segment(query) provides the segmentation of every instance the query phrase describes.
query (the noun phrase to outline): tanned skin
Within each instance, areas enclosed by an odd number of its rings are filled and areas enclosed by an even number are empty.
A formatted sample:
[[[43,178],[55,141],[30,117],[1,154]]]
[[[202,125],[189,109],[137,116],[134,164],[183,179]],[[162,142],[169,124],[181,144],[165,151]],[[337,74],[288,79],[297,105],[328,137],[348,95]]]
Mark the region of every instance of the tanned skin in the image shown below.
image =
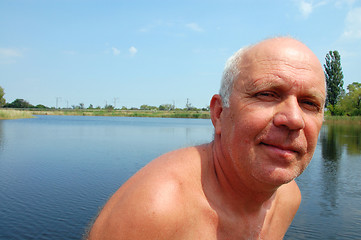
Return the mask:
[[[89,234],[89,240],[122,239],[158,239],[203,239],[208,240],[257,239],[278,240],[283,238],[296,213],[301,201],[301,193],[294,179],[302,173],[312,158],[323,119],[323,108],[325,100],[325,84],[323,69],[317,58],[305,45],[291,38],[277,38],[264,41],[247,50],[239,66],[241,73],[235,80],[228,107],[223,106],[221,97],[217,94],[213,96],[210,105],[212,122],[215,130],[214,140],[209,144],[177,150],[161,156],[150,163],[138,172],[119,188],[106,204],[96,220]]]

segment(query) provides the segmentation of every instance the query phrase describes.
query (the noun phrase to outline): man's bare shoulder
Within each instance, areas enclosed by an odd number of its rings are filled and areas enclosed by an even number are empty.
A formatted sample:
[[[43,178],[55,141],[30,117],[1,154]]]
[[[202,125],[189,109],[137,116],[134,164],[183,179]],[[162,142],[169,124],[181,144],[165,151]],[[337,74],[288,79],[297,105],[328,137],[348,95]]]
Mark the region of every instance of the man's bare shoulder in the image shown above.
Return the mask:
[[[192,208],[186,207],[192,200],[197,198],[201,191],[200,174],[200,162],[202,147],[193,147],[174,151],[166,154],[154,160],[128,180],[112,197],[104,207],[95,223],[90,233],[90,239],[176,239],[175,235],[182,236],[182,232],[186,233],[186,230],[191,222],[188,218],[192,215]]]
[[[278,231],[280,230],[283,235],[288,228],[292,221],[299,207],[301,200],[301,193],[298,187],[296,182],[294,180],[289,183],[283,185],[278,188],[276,197],[275,204],[272,216],[272,221],[270,224],[270,228]]]
[[[286,206],[290,209],[287,210],[294,210],[294,215],[296,212],[301,202],[301,193],[299,188],[295,180],[283,185],[278,189],[278,200],[281,206],[282,205]]]
[[[299,188],[294,180],[289,183],[280,186],[277,191],[275,200],[271,209],[267,215],[267,219],[264,226],[263,235],[263,239],[283,239],[283,238],[297,211],[299,207],[301,200],[301,194]]]

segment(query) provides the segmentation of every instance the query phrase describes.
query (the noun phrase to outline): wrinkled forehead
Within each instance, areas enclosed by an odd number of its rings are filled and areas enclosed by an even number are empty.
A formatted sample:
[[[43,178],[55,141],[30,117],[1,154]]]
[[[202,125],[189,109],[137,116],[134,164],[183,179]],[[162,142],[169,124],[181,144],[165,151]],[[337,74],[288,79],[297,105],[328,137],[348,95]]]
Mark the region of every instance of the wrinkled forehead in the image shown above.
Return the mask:
[[[325,83],[325,79],[322,66],[318,59],[311,50],[301,43],[295,40],[277,41],[271,41],[273,40],[263,42],[253,47],[246,51],[238,67],[240,71],[240,74],[237,80],[242,80],[247,81],[254,80],[260,75],[265,75],[270,73],[283,75],[292,79],[293,75],[295,79],[300,77],[299,74],[307,74],[310,81],[314,81],[320,84],[324,87]]]

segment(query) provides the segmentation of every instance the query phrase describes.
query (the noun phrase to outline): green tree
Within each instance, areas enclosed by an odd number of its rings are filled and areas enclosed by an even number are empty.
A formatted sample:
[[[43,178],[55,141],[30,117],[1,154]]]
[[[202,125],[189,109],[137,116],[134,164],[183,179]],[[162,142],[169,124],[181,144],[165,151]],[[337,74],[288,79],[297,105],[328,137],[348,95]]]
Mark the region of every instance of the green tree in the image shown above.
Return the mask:
[[[5,93],[3,88],[0,86],[0,107],[3,107],[6,103],[6,101],[4,97]]]
[[[340,108],[344,114],[353,116],[360,115],[361,115],[361,83],[355,82],[347,86],[348,92],[340,101]]]
[[[40,104],[39,104],[34,107],[36,108],[43,109],[47,109],[48,107],[44,105]]]
[[[157,107],[155,106],[151,106],[144,104],[140,106],[140,110],[157,110]]]
[[[326,62],[324,65],[324,70],[326,79],[327,87],[327,92],[326,107],[330,110],[331,114],[332,115],[336,114],[334,110],[336,105],[343,93],[344,92],[343,87],[343,74],[341,64],[341,57],[338,51],[330,51],[327,54],[325,58]]]
[[[31,108],[35,107],[28,102],[23,99],[17,99],[15,100],[11,103],[6,103],[4,107],[11,108]]]
[[[105,109],[109,111],[110,111],[114,110],[114,106],[106,104],[104,108]]]
[[[173,110],[173,105],[171,104],[161,104],[158,109],[164,111],[164,110],[168,111]]]

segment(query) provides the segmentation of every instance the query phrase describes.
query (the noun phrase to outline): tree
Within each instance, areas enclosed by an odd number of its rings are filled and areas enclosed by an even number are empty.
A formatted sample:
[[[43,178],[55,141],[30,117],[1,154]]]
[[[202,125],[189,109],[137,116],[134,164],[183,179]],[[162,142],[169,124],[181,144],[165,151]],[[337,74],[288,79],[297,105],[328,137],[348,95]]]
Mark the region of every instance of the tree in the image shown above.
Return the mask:
[[[326,106],[330,111],[332,116],[333,114],[334,116],[334,110],[335,106],[344,92],[343,87],[343,74],[341,64],[341,59],[340,54],[336,51],[329,51],[326,56],[325,58],[326,62],[324,65],[324,69],[326,79],[327,87],[327,93]]]
[[[161,104],[158,109],[162,111],[166,110],[167,111],[173,110],[173,105],[171,104]]]
[[[5,93],[3,88],[0,86],[0,107],[3,107],[6,103],[6,101],[4,97]]]
[[[109,111],[110,111],[114,110],[114,106],[106,104],[104,108],[105,109]]]
[[[140,106],[140,110],[157,110],[157,107],[153,106],[149,106],[149,105],[144,104]]]
[[[17,99],[15,100],[11,103],[6,103],[4,107],[11,108],[31,108],[35,107],[28,102],[23,99]]]
[[[340,109],[342,109],[342,113],[353,116],[360,115],[361,115],[361,83],[355,82],[347,86],[348,92],[340,101]]]
[[[36,108],[43,109],[47,109],[48,107],[42,104],[39,104],[34,107]]]

